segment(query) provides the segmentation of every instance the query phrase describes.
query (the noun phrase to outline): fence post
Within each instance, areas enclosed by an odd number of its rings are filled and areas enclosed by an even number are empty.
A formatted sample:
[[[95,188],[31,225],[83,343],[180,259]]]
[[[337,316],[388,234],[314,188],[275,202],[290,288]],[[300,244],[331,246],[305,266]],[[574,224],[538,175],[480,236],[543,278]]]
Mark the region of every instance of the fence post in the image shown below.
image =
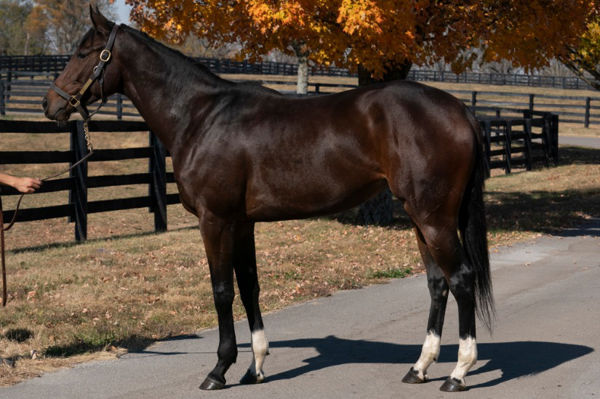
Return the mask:
[[[590,113],[591,103],[591,99],[592,98],[588,97],[586,99],[585,109],[584,124],[585,128],[589,128],[590,120]]]
[[[70,170],[70,174],[73,179],[73,185],[70,192],[70,201],[74,208],[75,236],[76,241],[83,241],[87,239],[87,177],[88,169],[87,160]],[[74,156],[73,163],[75,163],[82,159],[87,153],[87,148],[83,126],[83,121],[76,121],[71,123],[71,150]]]
[[[122,120],[123,112],[123,99],[121,94],[119,93],[117,93],[116,105],[117,117],[118,121]]]
[[[505,173],[510,175],[512,167],[511,162],[512,164],[512,124],[510,120],[507,120],[505,127],[505,140],[504,144],[505,156]]]
[[[532,130],[531,125],[531,119],[525,119],[523,127],[524,138],[525,150],[526,170],[531,171],[533,166],[532,153],[532,145],[531,140],[532,136],[531,134]]]
[[[552,145],[552,152],[554,159],[555,165],[558,165],[559,161],[559,114],[550,114],[551,125]]]
[[[532,111],[534,110],[534,100],[535,94],[529,94],[529,110]]]
[[[166,150],[155,134],[149,131],[149,139],[151,150],[151,154],[149,162],[149,166],[151,178],[149,187],[150,209],[154,214],[155,231],[159,232],[167,230],[166,188]]]
[[[5,99],[7,102],[10,98],[11,85],[12,77],[12,71],[9,70],[7,74],[6,85],[5,83],[4,91]]]
[[[473,91],[472,94],[471,103],[472,101],[472,107],[474,108],[476,107],[477,99],[477,91]]]
[[[0,115],[4,116],[6,115],[5,102],[4,83],[1,79],[0,82]]]
[[[480,122],[484,135],[485,158],[486,170],[485,177],[488,178],[491,176],[491,123],[488,119],[488,121]]]

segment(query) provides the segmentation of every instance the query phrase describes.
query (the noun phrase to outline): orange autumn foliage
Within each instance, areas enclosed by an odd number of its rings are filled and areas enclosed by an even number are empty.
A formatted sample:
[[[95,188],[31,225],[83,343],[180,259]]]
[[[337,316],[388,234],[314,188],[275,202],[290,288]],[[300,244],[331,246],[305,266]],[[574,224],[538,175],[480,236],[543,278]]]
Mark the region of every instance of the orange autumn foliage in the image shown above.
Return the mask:
[[[477,60],[483,62],[507,59],[520,66],[530,69],[545,66],[548,59],[564,54],[566,46],[574,46],[585,29],[587,20],[598,6],[593,1],[573,0],[512,0],[454,1],[417,0],[405,1],[381,0],[202,0],[125,0],[133,7],[131,17],[141,28],[152,36],[175,43],[180,42],[189,34],[203,37],[216,46],[226,43],[241,43],[240,57],[254,59],[276,48],[293,55],[293,47],[301,43],[309,50],[309,59],[318,64],[343,66],[355,70],[359,64],[379,77],[388,69],[408,62],[419,65],[430,64],[442,60],[452,64],[454,71],[461,71]]]

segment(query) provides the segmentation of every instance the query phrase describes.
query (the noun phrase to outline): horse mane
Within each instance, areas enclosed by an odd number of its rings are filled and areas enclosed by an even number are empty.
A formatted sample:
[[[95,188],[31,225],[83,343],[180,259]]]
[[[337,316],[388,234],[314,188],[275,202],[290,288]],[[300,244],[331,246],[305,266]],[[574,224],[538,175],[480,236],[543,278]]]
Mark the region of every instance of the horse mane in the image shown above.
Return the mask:
[[[147,34],[136,29],[126,25],[122,25],[124,30],[138,38],[150,44],[156,49],[165,53],[184,66],[191,64],[198,71],[200,71],[204,78],[209,80],[212,84],[233,89],[241,90],[247,93],[255,93],[275,95],[279,96],[282,94],[276,90],[265,87],[259,82],[251,82],[247,81],[238,83],[227,80],[220,77],[214,73],[206,66],[199,61],[176,50],[158,41]]]
[[[153,38],[144,32],[138,30],[127,25],[121,25],[122,28],[129,33],[153,45],[171,56],[179,61],[184,61],[181,63],[190,63],[213,80],[222,83],[232,84],[234,83],[221,78],[215,74],[207,67],[192,57],[186,55],[181,52],[170,47]]]

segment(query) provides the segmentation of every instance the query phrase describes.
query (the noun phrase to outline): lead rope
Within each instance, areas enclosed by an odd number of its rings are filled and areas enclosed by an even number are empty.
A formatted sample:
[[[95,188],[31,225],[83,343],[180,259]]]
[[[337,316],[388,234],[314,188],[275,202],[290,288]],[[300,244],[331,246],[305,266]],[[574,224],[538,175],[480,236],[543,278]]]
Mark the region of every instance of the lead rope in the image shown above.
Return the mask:
[[[18,212],[22,201],[26,193],[22,193],[19,197],[11,220],[5,228],[4,223],[3,211],[1,197],[0,198],[0,245],[2,269],[2,306],[5,307],[7,302],[7,282],[5,256],[5,232],[11,229],[15,223]],[[56,174],[48,176],[42,179],[43,182],[56,178],[70,171],[88,159],[94,152],[89,131],[88,122],[91,117],[99,110],[100,105],[97,110],[88,118],[83,121],[83,127],[88,153],[83,158],[76,162],[66,169]]]

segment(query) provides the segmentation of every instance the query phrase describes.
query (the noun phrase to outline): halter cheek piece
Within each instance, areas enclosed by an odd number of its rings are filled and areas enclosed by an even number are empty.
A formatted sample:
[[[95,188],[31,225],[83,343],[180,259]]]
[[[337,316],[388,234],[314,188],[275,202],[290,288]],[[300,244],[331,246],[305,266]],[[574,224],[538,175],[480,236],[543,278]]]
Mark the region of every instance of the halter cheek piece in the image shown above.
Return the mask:
[[[118,24],[114,24],[105,47],[101,52],[99,56],[99,62],[93,69],[92,75],[75,95],[71,95],[56,86],[53,81],[50,87],[53,90],[64,99],[66,100],[69,105],[80,113],[85,122],[88,120],[99,110],[101,106],[105,104],[107,100],[104,94],[103,88],[105,65],[111,60],[112,54],[111,52],[119,26]],[[89,89],[92,84],[98,80],[100,87],[102,102],[94,112],[90,114],[87,109],[85,104],[81,102],[82,98]]]

